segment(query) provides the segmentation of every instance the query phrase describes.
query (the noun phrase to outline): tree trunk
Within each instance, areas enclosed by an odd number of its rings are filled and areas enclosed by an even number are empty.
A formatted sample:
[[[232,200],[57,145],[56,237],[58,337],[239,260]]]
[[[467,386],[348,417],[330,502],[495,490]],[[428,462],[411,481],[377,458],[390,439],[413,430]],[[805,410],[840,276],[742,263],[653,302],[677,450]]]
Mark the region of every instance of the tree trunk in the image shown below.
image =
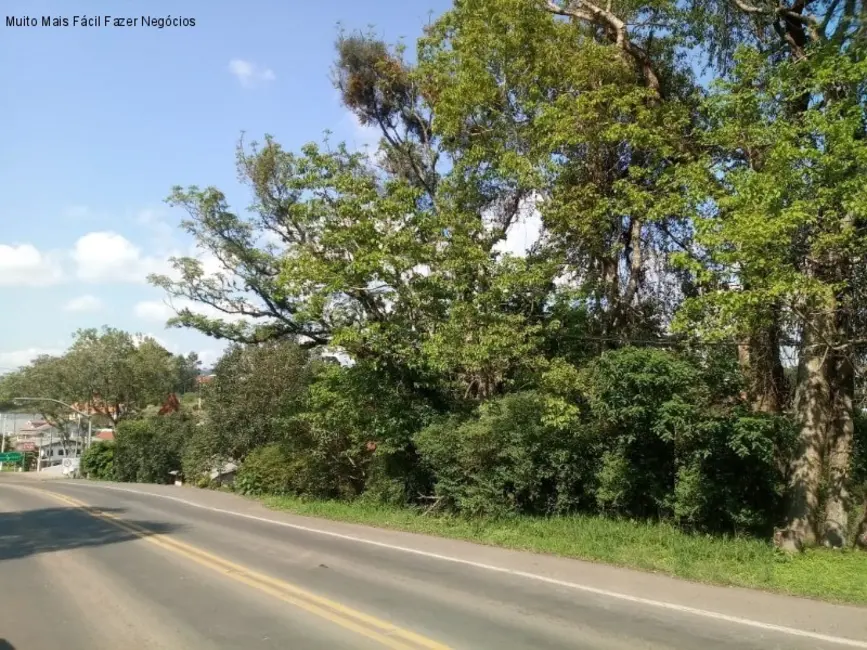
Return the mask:
[[[867,501],[865,501],[862,518],[855,537],[855,546],[863,550],[867,550]]]
[[[789,506],[785,533],[775,541],[788,551],[815,544],[819,525],[819,493],[822,475],[823,456],[828,430],[833,425],[834,415],[831,386],[828,377],[828,347],[822,344],[823,334],[827,328],[827,316],[821,315],[805,325],[799,359],[796,409],[800,427],[798,446],[791,469],[789,489]]]
[[[839,354],[835,360],[831,384],[834,392],[835,420],[828,436],[827,461],[827,496],[825,506],[825,518],[824,545],[835,548],[841,548],[846,545],[849,532],[848,512],[851,504],[849,489],[852,447],[854,438],[854,371],[851,361],[847,355]]]
[[[754,333],[743,343],[738,346],[739,365],[747,383],[746,393],[742,395],[750,404],[752,409],[757,412],[773,414],[780,414],[786,409],[787,391],[784,371],[780,357],[780,345],[779,326],[775,323]]]

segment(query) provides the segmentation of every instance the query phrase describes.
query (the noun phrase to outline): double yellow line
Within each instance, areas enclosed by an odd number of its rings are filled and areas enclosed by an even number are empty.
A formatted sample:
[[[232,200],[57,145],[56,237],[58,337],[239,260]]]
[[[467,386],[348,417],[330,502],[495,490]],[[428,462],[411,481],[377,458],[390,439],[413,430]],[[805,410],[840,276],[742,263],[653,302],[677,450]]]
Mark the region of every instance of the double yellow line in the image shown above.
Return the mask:
[[[368,615],[302,589],[287,582],[270,577],[164,535],[154,533],[71,497],[47,490],[30,488],[77,508],[96,518],[107,522],[161,548],[172,552],[284,602],[379,643],[385,647],[395,650],[450,650],[447,646],[377,618]]]

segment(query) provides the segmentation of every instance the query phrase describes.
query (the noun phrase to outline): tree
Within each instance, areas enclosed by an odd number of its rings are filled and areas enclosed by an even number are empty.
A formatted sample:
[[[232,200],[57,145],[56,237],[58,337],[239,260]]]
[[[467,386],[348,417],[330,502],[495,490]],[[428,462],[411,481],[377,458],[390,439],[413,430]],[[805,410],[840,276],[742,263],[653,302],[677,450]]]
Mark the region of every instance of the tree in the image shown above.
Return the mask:
[[[119,424],[115,438],[113,462],[113,474],[118,481],[166,483],[170,480],[170,471],[181,471],[183,450],[195,427],[195,421],[187,414],[182,412],[169,415],[124,420]],[[109,454],[104,449],[102,453]]]
[[[198,391],[198,386],[197,381],[201,371],[201,362],[196,352],[190,352],[187,356],[177,355],[174,358],[176,366],[177,384],[172,391],[184,395],[182,394]]]
[[[238,216],[217,188],[176,188],[169,201],[189,211],[185,227],[225,270],[208,276],[198,260],[176,259],[179,278],[153,277],[169,294],[209,305],[224,317],[209,318],[184,309],[170,322],[251,346],[227,356],[226,387],[260,349],[279,344],[339,349],[357,363],[353,371],[322,373],[310,393],[317,406],[302,419],[292,403],[291,438],[360,490],[380,457],[366,447],[388,441],[414,459],[410,427],[394,422],[392,398],[426,414],[457,414],[458,422],[492,400],[507,406],[509,393],[552,390],[545,377],[574,374],[596,354],[632,343],[688,347],[694,366],[739,363],[741,376],[707,379],[725,399],[690,397],[693,440],[716,440],[711,464],[699,443],[683,468],[654,467],[658,500],[633,510],[645,514],[671,498],[669,482],[725,481],[717,466],[747,467],[726,454],[749,437],[745,459],[757,460],[765,488],[776,474],[770,463],[789,464],[785,443],[783,414],[793,409],[800,423],[800,447],[791,466],[789,523],[780,538],[798,546],[822,537],[836,547],[847,537],[856,377],[866,355],[864,196],[865,68],[863,3],[744,0],[600,4],[587,0],[459,0],[419,40],[417,64],[369,34],[339,35],[334,80],[346,107],[382,137],[372,156],[325,142],[290,153],[266,135],[263,145],[239,143],[237,168],[253,197],[251,216]],[[280,425],[254,417],[253,430],[229,441],[217,437],[207,447],[243,455],[280,437]],[[700,490],[665,513],[723,512],[736,525],[737,489],[713,488],[714,508]],[[541,236],[524,256],[502,253],[503,239],[530,212],[542,220]],[[387,405],[368,404],[353,383],[361,380],[392,389]],[[698,52],[720,84],[702,89],[687,58]],[[631,457],[609,449],[608,479],[620,481]],[[781,355],[792,350],[799,366],[793,404]],[[564,418],[587,408],[580,392],[558,402]],[[365,426],[391,420],[382,439],[364,440]],[[645,359],[691,380],[695,368]],[[772,518],[771,498],[750,511]],[[670,450],[669,440],[651,436],[646,445]],[[641,425],[658,426],[667,406]],[[689,388],[660,403],[677,406]],[[715,420],[702,411],[712,407],[723,412]],[[487,415],[481,432],[502,416]],[[429,436],[451,436],[442,426]]]
[[[214,368],[215,378],[206,388],[204,405],[205,422],[199,435],[209,436],[206,448],[212,457],[202,459],[202,463],[210,470],[212,464],[231,460],[240,462],[254,449],[266,444],[283,442],[303,429],[298,419],[304,409],[307,391],[316,363],[310,353],[292,342],[271,342],[247,346],[234,345],[225,352]]]
[[[150,337],[138,337],[106,326],[101,332],[93,329],[76,331],[72,345],[64,357],[64,362],[75,371],[70,375],[67,392],[106,418],[115,426],[122,420],[133,417],[148,405],[161,403],[167,395],[182,386],[183,382],[189,383],[190,370],[186,366],[191,360],[179,360]]]
[[[848,537],[848,489],[853,431],[854,360],[863,348],[858,335],[858,281],[852,260],[863,258],[867,245],[863,232],[867,215],[867,197],[862,180],[867,162],[864,95],[867,70],[856,47],[844,53],[820,44],[782,63],[770,62],[755,49],[741,52],[732,79],[710,98],[713,122],[707,142],[722,154],[711,170],[710,182],[717,187],[714,209],[698,217],[699,240],[712,263],[701,272],[719,283],[738,282],[740,291],[714,290],[687,306],[702,309],[705,323],[720,330],[773,325],[772,317],[795,335],[799,365],[795,406],[801,425],[801,447],[793,467],[788,535],[793,545],[810,544],[819,536],[830,546],[841,546]],[[820,512],[820,485],[827,480],[828,493],[824,512]]]
[[[88,478],[98,480],[106,480],[110,481],[116,479],[115,468],[115,443],[112,441],[97,441],[85,450],[81,457],[81,473]]]
[[[516,202],[479,189],[475,179],[465,180],[460,170],[444,176],[433,169],[436,144],[422,116],[426,112],[419,74],[382,46],[361,37],[341,39],[338,81],[347,105],[383,130],[383,162],[379,165],[341,145],[333,149],[306,145],[299,154],[288,153],[267,136],[263,147],[239,148],[237,168],[253,192],[255,218],[245,220],[232,213],[218,189],[176,189],[170,200],[186,208],[192,218],[184,224],[200,245],[237,273],[205,277],[200,264],[192,259],[175,260],[182,278],[155,277],[151,280],[172,294],[207,304],[228,315],[251,319],[244,323],[205,318],[183,309],[173,321],[221,338],[251,343],[291,338],[306,346],[333,345],[358,360],[371,359],[439,405],[464,399],[482,399],[503,390],[519,374],[533,369],[540,326],[532,321],[551,285],[553,266],[500,257],[493,250],[507,228],[490,228],[487,215],[507,224],[519,210]]]
[[[659,313],[670,298],[665,282],[651,283],[651,275],[664,280],[668,253],[690,245],[684,223],[690,212],[692,195],[673,171],[690,160],[689,131],[693,126],[697,97],[689,73],[675,58],[677,39],[633,35],[626,26],[642,19],[642,11],[625,8],[621,18],[586,3],[530,3],[511,0],[465,0],[434,24],[421,44],[422,69],[429,78],[437,114],[436,127],[464,174],[502,196],[523,198],[525,211],[537,210],[544,222],[544,243],[537,252],[555,263],[561,277],[572,281],[581,292],[575,297],[590,305],[602,337],[623,338],[659,335]]]
[[[106,326],[101,332],[95,329],[81,330],[74,334],[72,347],[60,356],[41,356],[17,371],[6,376],[0,386],[5,400],[17,397],[42,397],[51,399],[32,403],[46,420],[68,437],[73,412],[66,406],[50,400],[57,400],[91,409],[99,417],[103,417],[113,426],[125,419],[136,416],[149,404],[161,404],[170,393],[188,389],[194,385],[199,363],[195,353],[184,357],[172,355],[150,337],[135,336]]]

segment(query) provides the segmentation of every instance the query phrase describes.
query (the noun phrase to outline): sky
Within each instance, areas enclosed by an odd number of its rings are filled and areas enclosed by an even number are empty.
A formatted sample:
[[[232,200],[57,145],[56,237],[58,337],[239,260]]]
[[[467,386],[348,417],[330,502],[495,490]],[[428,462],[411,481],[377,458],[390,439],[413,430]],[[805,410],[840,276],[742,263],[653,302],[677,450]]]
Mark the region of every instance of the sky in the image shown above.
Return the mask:
[[[252,0],[242,2],[130,0],[4,0],[0,38],[0,110],[5,126],[0,149],[0,350],[0,374],[26,363],[38,354],[59,354],[69,345],[74,330],[106,325],[153,336],[174,353],[198,352],[207,366],[217,358],[225,345],[191,330],[164,329],[171,312],[164,293],[146,283],[148,273],[168,270],[168,257],[192,252],[192,240],[177,227],[184,215],[163,202],[174,185],[213,185],[224,191],[234,209],[243,210],[250,197],[237,182],[233,152],[243,130],[251,140],[270,133],[286,148],[295,149],[331,130],[333,138],[360,147],[375,139],[340,104],[329,77],[339,23],[346,31],[372,28],[388,42],[404,39],[411,46],[425,24],[448,8],[449,0],[328,0],[323,2]],[[195,18],[195,27],[73,27],[75,16]],[[68,17],[69,27],[7,27],[5,17]]]

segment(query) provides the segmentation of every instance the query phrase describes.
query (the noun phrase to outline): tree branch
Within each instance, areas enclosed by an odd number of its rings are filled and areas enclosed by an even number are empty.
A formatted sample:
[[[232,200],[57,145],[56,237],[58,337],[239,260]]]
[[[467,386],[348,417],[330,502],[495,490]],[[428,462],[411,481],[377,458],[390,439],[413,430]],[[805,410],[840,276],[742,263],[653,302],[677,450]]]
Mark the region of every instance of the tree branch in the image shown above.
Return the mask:
[[[559,15],[570,17],[604,27],[608,33],[609,39],[631,58],[640,68],[648,88],[654,92],[658,98],[662,98],[661,82],[648,52],[633,42],[629,37],[627,24],[608,9],[604,9],[586,0],[571,0],[564,6],[559,5],[553,0],[546,0],[546,8],[549,12]]]

